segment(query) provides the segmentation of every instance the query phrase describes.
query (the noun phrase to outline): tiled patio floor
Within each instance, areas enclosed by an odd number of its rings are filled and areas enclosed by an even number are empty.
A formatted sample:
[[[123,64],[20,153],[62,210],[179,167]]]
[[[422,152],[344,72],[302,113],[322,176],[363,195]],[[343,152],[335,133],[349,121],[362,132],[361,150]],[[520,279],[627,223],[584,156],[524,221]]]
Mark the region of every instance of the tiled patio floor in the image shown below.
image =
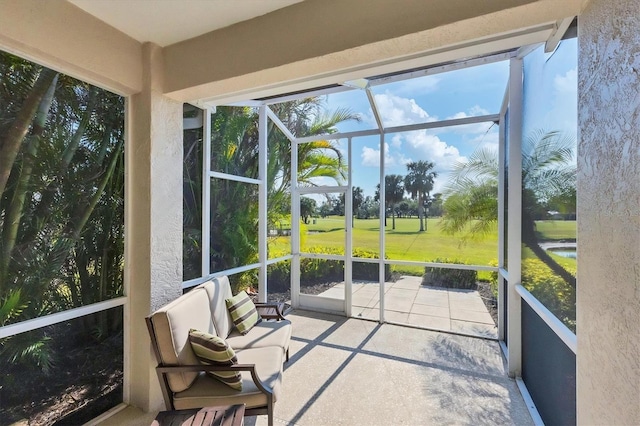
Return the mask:
[[[497,339],[497,328],[491,316],[477,291],[429,287],[421,286],[422,277],[404,276],[397,281],[386,283],[385,288],[385,320],[393,322],[423,327],[436,330],[450,331],[473,335],[478,335]],[[352,316],[375,320],[379,320],[379,283],[359,281],[352,284]],[[325,297],[344,298],[344,284],[339,284],[319,295]]]
[[[287,316],[293,322],[293,335],[291,343],[291,359],[285,366],[282,393],[275,406],[275,424],[302,425],[453,425],[533,425],[532,421],[514,380],[508,379],[499,344],[494,341],[374,322],[304,311],[294,311]],[[128,408],[102,425],[121,425],[148,424],[151,417],[133,408]],[[266,416],[245,418],[245,425],[262,426],[267,424]]]

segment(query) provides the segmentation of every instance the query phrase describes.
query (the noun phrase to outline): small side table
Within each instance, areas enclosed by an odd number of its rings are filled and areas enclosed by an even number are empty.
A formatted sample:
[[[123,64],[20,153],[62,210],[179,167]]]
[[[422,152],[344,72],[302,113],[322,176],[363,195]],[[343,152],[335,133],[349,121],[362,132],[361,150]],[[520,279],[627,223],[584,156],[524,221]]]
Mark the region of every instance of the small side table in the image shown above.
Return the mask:
[[[176,426],[181,425],[204,426],[244,426],[244,420],[245,404],[238,405],[209,407],[169,411],[161,411],[156,417],[151,426]]]
[[[284,318],[284,313],[285,303],[280,302],[278,303],[256,304],[256,309],[261,318],[265,320],[278,320]]]

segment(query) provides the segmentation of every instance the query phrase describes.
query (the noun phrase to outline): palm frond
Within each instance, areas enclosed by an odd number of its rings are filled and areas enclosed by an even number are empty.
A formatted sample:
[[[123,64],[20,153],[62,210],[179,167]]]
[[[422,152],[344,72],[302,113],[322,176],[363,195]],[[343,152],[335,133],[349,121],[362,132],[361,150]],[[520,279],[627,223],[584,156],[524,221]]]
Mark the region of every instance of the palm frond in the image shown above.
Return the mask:
[[[4,326],[9,324],[14,319],[18,318],[28,304],[21,301],[21,288],[16,290],[11,290],[0,302],[0,326]]]

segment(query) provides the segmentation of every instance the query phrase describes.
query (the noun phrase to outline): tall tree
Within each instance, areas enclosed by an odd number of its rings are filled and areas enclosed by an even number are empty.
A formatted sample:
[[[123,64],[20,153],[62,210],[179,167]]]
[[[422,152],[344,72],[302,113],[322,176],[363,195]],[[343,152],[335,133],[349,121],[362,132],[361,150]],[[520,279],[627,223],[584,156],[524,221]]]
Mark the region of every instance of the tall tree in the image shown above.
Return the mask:
[[[437,194],[433,194],[432,201],[432,203],[430,207],[431,216],[438,216],[436,217],[442,216],[444,199],[443,198],[443,194],[441,193],[435,193]]]
[[[211,240],[212,270],[220,270],[255,262],[257,258],[257,233],[258,229],[257,186],[220,179],[212,181],[212,212],[211,233],[217,237]],[[230,107],[218,107],[212,121],[212,170],[235,175],[257,178],[259,145],[258,134],[258,111],[252,108]],[[269,120],[267,137],[268,155],[267,186],[268,222],[275,225],[290,210],[291,170],[291,141]],[[360,118],[345,109],[326,112],[320,98],[308,98],[270,106],[291,133],[297,137],[335,133],[337,124],[346,120],[355,120]],[[346,176],[346,163],[336,141],[323,139],[298,145],[298,184],[302,186],[314,186],[318,178],[330,178],[341,184]],[[234,202],[242,199],[242,203]]]
[[[124,101],[121,97],[0,51],[0,306],[4,323],[22,321],[115,297],[123,293],[124,227]],[[50,350],[45,329],[0,340],[0,361],[9,364],[24,362],[47,369]],[[110,310],[82,318],[84,337],[103,340],[116,330],[122,319],[114,310]]]
[[[360,208],[363,204],[365,200],[364,194],[362,188],[357,186],[352,188],[352,216],[358,216],[358,212]],[[352,227],[355,227],[355,223],[352,219]]]
[[[300,197],[300,214],[302,219],[305,224],[309,224],[308,223],[309,218],[315,213],[317,207],[315,199],[307,197]]]
[[[424,223],[424,205],[429,196],[430,192],[433,188],[435,178],[437,177],[437,173],[433,169],[436,165],[432,162],[421,160],[416,162],[411,162],[407,164],[408,173],[404,179],[404,185],[406,192],[410,194],[412,199],[417,200],[418,204],[418,214],[420,225],[419,232],[424,232],[425,228]]]
[[[42,99],[50,88],[53,81],[57,76],[56,71],[35,66],[22,68],[31,68],[27,77],[7,79],[12,82],[17,82],[24,87],[13,87],[9,95],[15,97],[6,101],[6,105],[19,104],[17,113],[5,118],[11,124],[4,128],[0,137],[0,197],[2,197],[15,161],[22,144],[25,139],[37,112]],[[8,55],[2,55],[2,61],[6,63],[21,61]],[[15,98],[18,98],[21,91],[27,95],[21,102],[15,102]],[[13,74],[10,67],[7,67],[7,74]],[[36,78],[32,83],[28,80]]]
[[[396,211],[396,207],[403,199],[405,191],[404,180],[403,176],[394,174],[385,176],[385,227],[386,225],[386,211],[390,208],[392,215],[392,229],[395,230],[396,226],[395,221]],[[380,199],[380,184],[377,184],[374,200],[379,201]]]

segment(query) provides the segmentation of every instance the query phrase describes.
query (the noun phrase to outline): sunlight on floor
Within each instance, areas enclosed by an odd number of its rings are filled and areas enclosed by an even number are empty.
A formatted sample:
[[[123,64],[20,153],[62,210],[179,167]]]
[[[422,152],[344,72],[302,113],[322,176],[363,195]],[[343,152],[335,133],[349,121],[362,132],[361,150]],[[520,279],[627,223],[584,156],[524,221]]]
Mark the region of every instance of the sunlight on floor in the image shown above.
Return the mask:
[[[275,424],[316,425],[449,424],[470,424],[531,425],[532,421],[514,380],[508,378],[499,344],[494,341],[398,326],[305,311],[295,311],[288,315],[294,326],[291,348],[291,359],[285,366],[282,396],[275,406]],[[129,408],[100,425],[148,425],[154,416]],[[266,416],[245,418],[245,425],[266,425]]]

